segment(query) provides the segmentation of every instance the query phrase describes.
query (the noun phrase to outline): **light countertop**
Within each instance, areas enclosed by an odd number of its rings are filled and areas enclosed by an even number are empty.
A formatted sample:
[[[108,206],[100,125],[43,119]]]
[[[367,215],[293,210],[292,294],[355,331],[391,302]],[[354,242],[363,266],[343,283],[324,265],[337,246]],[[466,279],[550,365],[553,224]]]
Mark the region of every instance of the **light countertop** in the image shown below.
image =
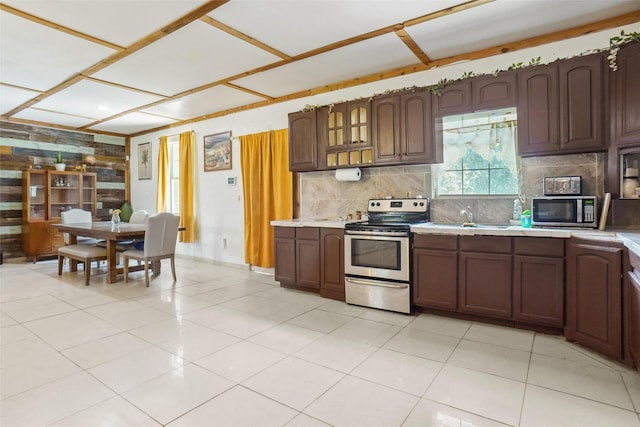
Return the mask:
[[[595,229],[549,228],[536,227],[524,228],[520,226],[492,225],[479,225],[475,227],[464,227],[460,225],[452,224],[426,223],[412,226],[411,231],[415,233],[430,234],[480,235],[507,236],[543,237],[564,238],[577,237],[587,239],[600,240],[612,242],[621,242],[630,250],[640,256],[640,229],[632,229],[608,230],[600,231]],[[291,219],[271,221],[271,225],[275,226],[292,227],[344,228],[345,224],[356,221],[341,221],[337,219]]]

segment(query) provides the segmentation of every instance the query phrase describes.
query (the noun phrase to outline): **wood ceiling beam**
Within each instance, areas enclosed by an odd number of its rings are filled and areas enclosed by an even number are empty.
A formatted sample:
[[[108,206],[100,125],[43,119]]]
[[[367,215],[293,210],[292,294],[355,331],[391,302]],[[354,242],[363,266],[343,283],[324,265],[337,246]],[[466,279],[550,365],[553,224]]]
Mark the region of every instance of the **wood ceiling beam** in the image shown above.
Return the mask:
[[[426,54],[417,44],[410,36],[405,29],[400,29],[395,32],[400,39],[412,52],[420,61],[420,62],[424,64],[428,64],[432,60]]]
[[[266,44],[229,26],[206,15],[200,18],[200,20],[231,35],[240,39],[248,43],[283,59],[289,61],[292,57]]]
[[[426,15],[409,20],[404,22],[404,27],[407,27],[416,25],[459,12],[465,11],[475,7],[494,2],[496,0],[472,0],[461,4],[440,10]]]
[[[129,135],[116,132],[105,131],[97,130],[81,130],[81,128],[64,125],[55,124],[47,122],[39,122],[41,121],[23,119],[12,117],[7,117],[1,116],[2,120],[10,122],[49,128],[92,134],[96,134],[119,137],[128,137]]]
[[[230,83],[224,83],[224,86],[253,95],[259,97],[269,100],[273,100],[275,98],[273,97],[260,92],[254,91],[250,89],[237,85]]]
[[[116,44],[98,38],[49,21],[11,7],[0,2],[0,10],[5,11],[12,14],[44,26],[69,34],[75,37],[83,39],[106,47],[118,51],[123,51],[125,48]]]

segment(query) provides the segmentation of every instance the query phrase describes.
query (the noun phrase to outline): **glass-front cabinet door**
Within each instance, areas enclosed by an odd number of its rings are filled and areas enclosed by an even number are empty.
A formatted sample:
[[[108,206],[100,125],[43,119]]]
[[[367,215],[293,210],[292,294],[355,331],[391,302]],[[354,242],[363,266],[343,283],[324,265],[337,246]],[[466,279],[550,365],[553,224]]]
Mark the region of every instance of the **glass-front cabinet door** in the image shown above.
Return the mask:
[[[370,103],[367,99],[334,105],[322,114],[320,120],[325,120],[323,126],[324,138],[321,138],[325,145],[323,149],[324,160],[328,168],[366,165],[373,163],[373,157],[370,136]]]
[[[25,181],[24,186],[25,196],[23,199],[27,204],[24,208],[24,215],[28,221],[41,220],[45,220],[47,212],[47,198],[46,175],[45,171],[32,170],[24,173],[24,177]]]

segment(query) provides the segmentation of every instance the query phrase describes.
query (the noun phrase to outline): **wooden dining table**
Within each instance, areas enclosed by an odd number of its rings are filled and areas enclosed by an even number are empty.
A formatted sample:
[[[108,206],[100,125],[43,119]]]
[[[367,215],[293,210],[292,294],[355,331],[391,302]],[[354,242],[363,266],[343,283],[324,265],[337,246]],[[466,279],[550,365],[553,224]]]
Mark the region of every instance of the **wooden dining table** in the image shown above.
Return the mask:
[[[78,235],[79,236],[106,240],[107,258],[107,283],[115,283],[118,279],[118,274],[123,272],[122,267],[118,268],[117,263],[117,255],[116,246],[118,241],[144,238],[145,232],[145,224],[132,224],[123,222],[116,224],[105,221],[104,222],[53,224],[51,226],[57,228],[60,232],[69,233],[69,244],[76,244]],[[153,275],[160,275],[160,262],[153,266]],[[71,261],[71,271],[77,271],[77,262]],[[135,265],[129,268],[130,271],[135,271],[144,267]]]

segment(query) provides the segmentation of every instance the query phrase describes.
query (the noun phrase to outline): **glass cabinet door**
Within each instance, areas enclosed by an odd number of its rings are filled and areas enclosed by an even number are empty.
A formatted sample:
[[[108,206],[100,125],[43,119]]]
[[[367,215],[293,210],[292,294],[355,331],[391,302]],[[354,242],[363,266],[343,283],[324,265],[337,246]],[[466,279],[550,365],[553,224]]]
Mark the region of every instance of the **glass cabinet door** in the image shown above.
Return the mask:
[[[46,220],[46,198],[47,194],[46,187],[46,175],[45,171],[30,171],[24,174],[26,181],[25,188],[26,196],[24,199],[28,205],[24,207],[27,220]]]

